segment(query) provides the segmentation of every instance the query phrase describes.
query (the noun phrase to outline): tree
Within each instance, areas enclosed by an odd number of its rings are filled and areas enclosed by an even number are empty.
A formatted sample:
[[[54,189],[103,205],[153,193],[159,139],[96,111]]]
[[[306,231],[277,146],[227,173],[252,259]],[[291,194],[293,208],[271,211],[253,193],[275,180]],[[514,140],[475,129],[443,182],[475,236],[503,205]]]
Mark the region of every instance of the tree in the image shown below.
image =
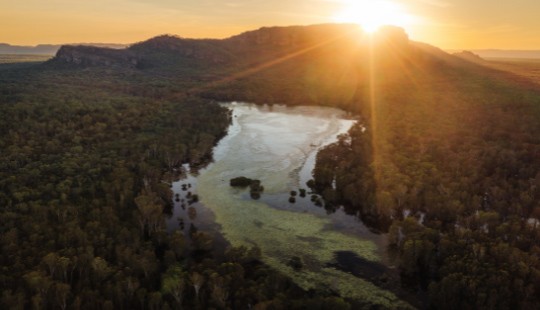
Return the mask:
[[[185,288],[185,273],[180,266],[176,265],[168,268],[162,279],[161,289],[164,294],[170,294],[174,298],[177,303],[179,307],[182,307],[183,296]]]
[[[43,261],[46,266],[48,267],[49,275],[52,278],[54,278],[55,273],[59,260],[59,256],[55,253],[50,253],[43,257]]]
[[[25,281],[31,290],[37,294],[36,296],[40,298],[40,300],[46,296],[48,291],[52,284],[52,280],[41,272],[39,271],[31,271],[27,273],[23,276]]]
[[[195,291],[196,295],[196,299],[198,300],[199,292],[200,288],[201,288],[205,281],[205,277],[197,272],[192,272],[190,276],[190,280],[193,287]]]
[[[170,237],[169,242],[169,247],[175,254],[177,259],[178,259],[182,258],[185,252],[186,247],[186,243],[185,238],[182,232],[178,231],[174,231]]]
[[[70,285],[63,283],[56,283],[54,287],[55,297],[56,301],[61,309],[64,310],[67,308],[67,302],[71,289]]]

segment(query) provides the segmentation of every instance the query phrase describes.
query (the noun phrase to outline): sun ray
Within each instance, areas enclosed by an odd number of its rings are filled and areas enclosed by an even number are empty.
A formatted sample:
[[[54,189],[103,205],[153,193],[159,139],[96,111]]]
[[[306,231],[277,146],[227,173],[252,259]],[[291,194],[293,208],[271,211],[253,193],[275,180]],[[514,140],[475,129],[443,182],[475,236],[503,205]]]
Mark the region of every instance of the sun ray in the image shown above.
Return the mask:
[[[332,37],[328,39],[289,53],[285,55],[254,66],[237,73],[225,77],[216,81],[213,81],[207,84],[190,89],[187,93],[195,93],[217,87],[228,83],[229,82],[253,75],[264,70],[280,64],[291,59],[298,57],[312,51],[330,44],[345,37],[358,34],[358,30],[352,30]]]

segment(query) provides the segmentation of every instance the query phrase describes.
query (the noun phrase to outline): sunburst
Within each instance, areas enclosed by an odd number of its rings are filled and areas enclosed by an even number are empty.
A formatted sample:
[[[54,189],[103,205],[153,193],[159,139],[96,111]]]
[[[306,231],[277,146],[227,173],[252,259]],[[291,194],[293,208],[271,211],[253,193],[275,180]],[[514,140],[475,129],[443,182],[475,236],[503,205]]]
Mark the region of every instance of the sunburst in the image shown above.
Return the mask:
[[[361,25],[364,30],[369,33],[375,32],[379,28],[384,25],[390,25],[399,26],[405,28],[409,27],[412,23],[414,18],[407,12],[403,6],[395,2],[386,0],[340,0],[343,4],[342,9],[333,16],[334,22],[347,23],[355,23]]]

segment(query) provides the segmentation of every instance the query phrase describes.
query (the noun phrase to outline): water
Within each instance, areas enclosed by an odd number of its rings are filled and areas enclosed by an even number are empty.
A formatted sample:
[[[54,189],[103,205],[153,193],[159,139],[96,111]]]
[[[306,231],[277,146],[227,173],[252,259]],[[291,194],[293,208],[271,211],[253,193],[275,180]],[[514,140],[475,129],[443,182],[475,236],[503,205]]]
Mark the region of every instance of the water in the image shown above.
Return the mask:
[[[169,229],[178,229],[178,217],[182,218],[185,232],[193,225],[200,229],[217,232],[234,246],[257,246],[261,249],[264,261],[275,269],[287,274],[299,285],[306,289],[323,287],[339,292],[342,296],[362,298],[381,305],[399,304],[394,295],[359,277],[357,272],[352,272],[346,262],[364,262],[365,268],[377,270],[372,274],[378,274],[385,262],[385,238],[370,231],[354,216],[347,215],[340,209],[330,215],[324,208],[315,206],[309,193],[305,198],[296,196],[296,203],[289,203],[290,191],[302,188],[307,190],[306,182],[311,178],[317,152],[320,148],[337,140],[337,136],[347,132],[355,122],[344,118],[345,112],[336,109],[319,107],[262,106],[240,103],[226,104],[232,111],[233,121],[227,134],[213,150],[214,162],[200,172],[198,176],[191,175],[173,185],[174,192],[180,194],[180,199],[186,199],[186,190],[182,190],[182,184],[191,184],[189,191],[200,196],[200,202],[193,204],[189,213],[187,204],[182,210],[180,201],[175,204],[174,214],[168,222]],[[229,184],[230,179],[240,176],[261,180],[265,189],[260,199],[252,200],[247,189],[232,188]],[[290,263],[292,258],[300,258],[303,267],[295,270]]]

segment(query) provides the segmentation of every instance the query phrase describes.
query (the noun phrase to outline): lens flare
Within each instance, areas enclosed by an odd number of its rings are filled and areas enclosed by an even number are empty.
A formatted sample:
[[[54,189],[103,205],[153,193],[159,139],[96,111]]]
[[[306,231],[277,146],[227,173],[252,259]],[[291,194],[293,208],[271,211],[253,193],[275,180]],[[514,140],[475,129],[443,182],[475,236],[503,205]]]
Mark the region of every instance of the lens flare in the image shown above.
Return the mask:
[[[381,26],[388,25],[400,26],[406,29],[412,24],[414,19],[413,16],[406,12],[405,8],[401,5],[392,1],[380,0],[342,0],[342,10],[336,13],[333,18],[334,22],[345,23],[355,23],[361,25],[365,31],[371,33],[377,31]]]

